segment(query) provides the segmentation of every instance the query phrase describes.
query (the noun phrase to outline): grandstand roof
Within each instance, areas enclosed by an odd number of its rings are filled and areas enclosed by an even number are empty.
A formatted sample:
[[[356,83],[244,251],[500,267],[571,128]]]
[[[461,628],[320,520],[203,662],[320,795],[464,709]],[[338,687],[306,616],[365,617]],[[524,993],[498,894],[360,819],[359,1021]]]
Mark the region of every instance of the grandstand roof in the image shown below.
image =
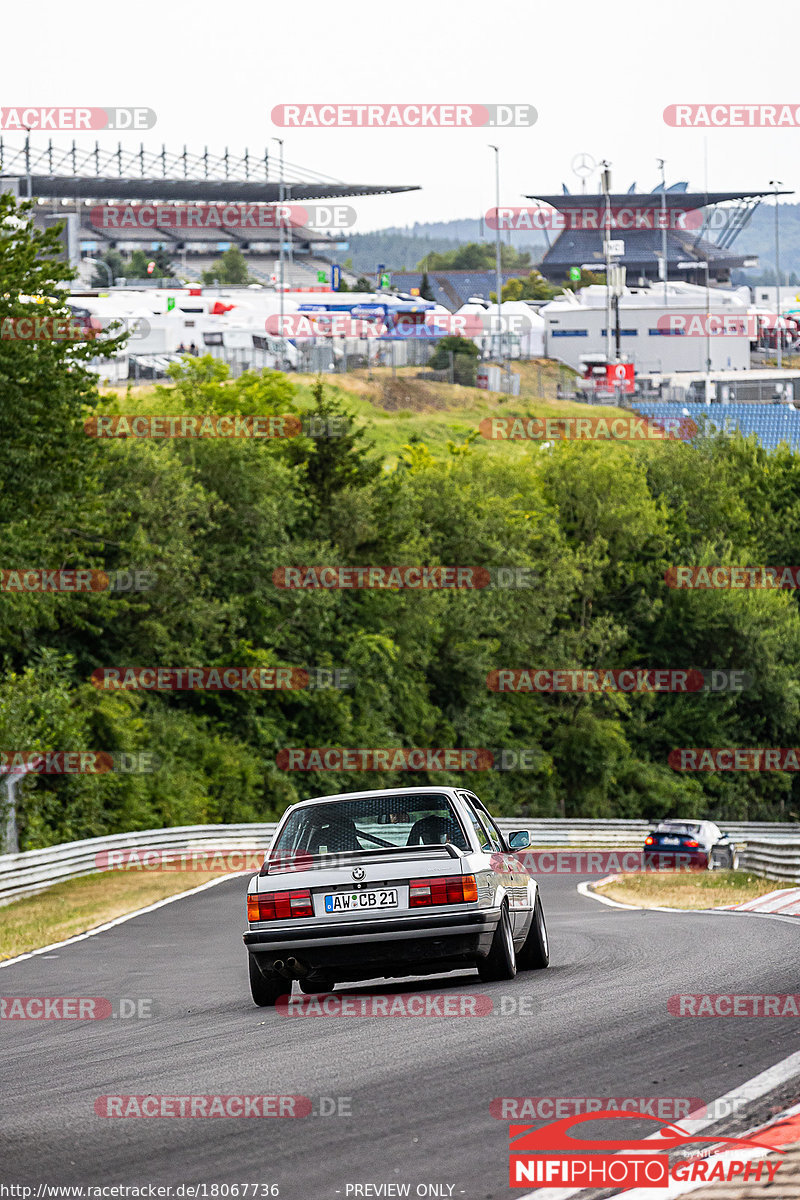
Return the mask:
[[[280,183],[272,181],[210,180],[193,180],[154,178],[81,177],[32,175],[31,190],[34,197],[110,200],[144,200],[264,203],[276,203],[281,199]],[[286,183],[285,198],[293,202],[315,199],[338,199],[347,197],[390,194],[420,189],[418,185],[323,183]]]
[[[0,177],[22,181],[21,193],[26,195],[28,178],[32,196],[47,198],[206,202],[274,203],[283,198],[294,201],[388,194],[420,189],[418,185],[348,183],[328,177],[293,163],[282,162],[270,153],[231,155],[226,147],[224,154],[189,154],[185,146],[180,153],[163,148],[159,153],[118,143],[117,147],[78,147],[73,140],[71,148],[53,146],[51,140],[47,147],[11,146],[0,135]]]
[[[734,192],[675,192],[668,189],[664,192],[659,189],[651,192],[612,193],[608,196],[611,207],[620,206],[628,207],[635,202],[649,202],[647,207],[660,207],[663,194],[665,208],[696,209],[730,201],[761,197],[775,194],[772,189]],[[605,194],[538,194],[526,194],[525,199],[535,199],[560,211],[593,206],[602,209],[606,202]],[[777,195],[790,195],[795,193],[788,191],[779,191]]]
[[[763,189],[732,191],[689,191],[687,184],[682,182],[667,188],[660,186],[650,191],[636,191],[634,184],[627,192],[571,194],[565,190],[556,194],[530,194],[526,196],[567,215],[585,210],[601,213],[607,208],[617,211],[634,208],[651,211],[661,207],[686,213],[730,203],[727,219],[716,241],[700,235],[708,234],[705,217],[702,227],[693,234],[689,229],[668,230],[666,238],[667,271],[672,277],[694,278],[694,270],[708,266],[710,276],[717,281],[728,281],[731,270],[754,264],[753,256],[732,254],[730,247],[747,224],[762,198],[776,193]],[[547,279],[562,279],[571,267],[594,265],[605,271],[604,239],[609,236],[624,241],[624,253],[618,261],[629,271],[652,279],[659,275],[664,233],[660,228],[612,226],[616,232],[607,235],[602,227],[591,229],[579,218],[566,216],[567,227],[560,232],[538,267]],[[793,195],[791,190],[783,190],[777,195]],[[574,221],[579,228],[569,228]]]

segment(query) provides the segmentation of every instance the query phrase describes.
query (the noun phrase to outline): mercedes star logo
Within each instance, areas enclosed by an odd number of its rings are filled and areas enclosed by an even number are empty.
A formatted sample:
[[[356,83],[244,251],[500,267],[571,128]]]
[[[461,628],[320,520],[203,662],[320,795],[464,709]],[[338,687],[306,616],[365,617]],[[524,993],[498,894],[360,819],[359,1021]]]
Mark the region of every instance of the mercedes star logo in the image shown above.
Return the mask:
[[[573,173],[582,178],[590,175],[597,165],[591,154],[581,153],[574,157],[571,164]]]

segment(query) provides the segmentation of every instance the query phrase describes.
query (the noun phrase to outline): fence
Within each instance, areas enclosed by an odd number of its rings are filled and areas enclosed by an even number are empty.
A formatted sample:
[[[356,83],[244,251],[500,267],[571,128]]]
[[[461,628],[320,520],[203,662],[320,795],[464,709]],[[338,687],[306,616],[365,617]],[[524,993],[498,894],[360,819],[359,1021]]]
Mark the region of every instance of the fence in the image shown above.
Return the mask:
[[[759,840],[748,841],[745,849],[739,854],[739,867],[743,870],[750,870],[765,877],[789,882],[800,883],[800,840],[778,842]]]
[[[135,848],[186,851],[207,849],[242,850],[267,850],[276,827],[275,822],[232,825],[206,825],[131,832],[83,840],[15,854],[0,855],[0,905],[14,899],[40,891],[55,883],[92,874],[98,870],[98,856],[103,852]],[[639,820],[523,818],[501,818],[497,822],[504,834],[516,829],[528,829],[534,846],[641,847],[652,823]],[[761,823],[736,822],[719,824],[737,843],[747,843],[740,855],[741,866],[772,878],[800,880],[800,843],[797,823]]]
[[[68,843],[31,851],[0,856],[0,903],[39,891],[52,884],[98,872],[97,857],[103,852],[125,849],[168,849],[176,851],[210,849],[232,850],[262,848],[267,849],[276,828],[275,823],[195,826],[132,832]]]
[[[503,833],[516,829],[529,829],[534,845],[572,845],[610,847],[642,846],[645,838],[656,822],[637,819],[595,819],[533,818],[498,818],[497,823]],[[800,824],[793,822],[721,822],[717,825],[736,842],[749,842],[756,837],[766,840],[800,838]]]

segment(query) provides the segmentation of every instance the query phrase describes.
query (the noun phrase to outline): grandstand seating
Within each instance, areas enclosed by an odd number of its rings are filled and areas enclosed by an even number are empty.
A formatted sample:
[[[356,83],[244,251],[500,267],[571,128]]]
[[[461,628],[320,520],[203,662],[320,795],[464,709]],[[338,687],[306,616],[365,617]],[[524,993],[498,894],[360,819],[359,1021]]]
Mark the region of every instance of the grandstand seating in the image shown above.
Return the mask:
[[[330,273],[330,263],[322,258],[305,259],[301,262],[295,259],[290,262],[287,256],[284,265],[284,282],[288,288],[319,286],[318,271],[323,271],[327,281]],[[201,283],[203,271],[209,269],[218,262],[221,252],[185,256],[179,251],[172,251],[171,257],[175,273],[191,282]],[[272,286],[272,275],[278,273],[277,258],[265,255],[259,256],[252,255],[247,258],[248,271],[252,279],[266,286]],[[87,264],[81,268],[80,276],[85,287],[96,274],[103,280],[106,274],[102,268],[97,269]],[[341,272],[347,282],[352,282],[354,278],[350,272]]]
[[[657,420],[685,416],[687,412],[694,420],[703,419],[715,430],[726,431],[739,430],[745,436],[755,434],[763,448],[773,450],[785,442],[794,450],[800,450],[800,411],[786,405],[733,403],[725,405],[692,402],[682,403],[634,402],[635,411]]]

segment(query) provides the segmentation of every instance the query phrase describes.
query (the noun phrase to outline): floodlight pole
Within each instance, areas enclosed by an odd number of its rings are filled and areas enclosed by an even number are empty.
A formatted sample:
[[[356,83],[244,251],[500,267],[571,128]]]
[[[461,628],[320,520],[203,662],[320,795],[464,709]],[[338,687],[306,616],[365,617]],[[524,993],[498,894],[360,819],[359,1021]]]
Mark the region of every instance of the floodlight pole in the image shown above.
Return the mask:
[[[667,297],[667,280],[668,276],[667,263],[667,234],[666,209],[665,160],[659,158],[657,161],[661,171],[662,182],[661,197],[662,231],[662,266],[664,290],[664,303],[666,308],[668,302]]]
[[[603,159],[600,164],[603,169],[601,174],[602,188],[605,195],[605,230],[604,241],[606,276],[606,353],[607,363],[611,363],[612,339],[611,322],[612,316],[610,275],[611,271],[610,252],[611,213],[610,206],[610,163]]]
[[[779,217],[778,188],[782,185],[782,181],[770,180],[770,185],[775,190],[775,261],[776,283],[776,334],[777,356],[777,368],[782,369],[782,330],[780,322],[781,308],[780,290],[781,286],[779,240]]]
[[[293,268],[293,228],[290,214],[288,222],[288,254],[289,274],[291,275]],[[284,200],[289,208],[291,208],[291,193],[293,185],[288,184],[284,186]]]
[[[25,126],[26,131],[25,152],[26,179],[27,185],[27,199],[32,200],[32,181],[30,167],[30,128]]]
[[[500,198],[499,167],[499,147],[495,145],[489,145],[495,153],[496,215],[496,238],[495,255],[497,304],[498,312],[498,351],[497,356],[499,364],[502,352],[501,314],[502,292],[501,247],[499,218]]]
[[[705,262],[706,303],[706,326],[707,372],[710,380],[711,364],[711,345],[710,322],[710,292],[709,269],[709,261],[707,256]]]
[[[282,225],[283,217],[284,191],[284,139],[274,137],[270,140],[276,141],[280,147],[279,202],[279,219],[278,223],[279,241],[279,293],[280,336],[284,338],[284,264],[283,231]]]

